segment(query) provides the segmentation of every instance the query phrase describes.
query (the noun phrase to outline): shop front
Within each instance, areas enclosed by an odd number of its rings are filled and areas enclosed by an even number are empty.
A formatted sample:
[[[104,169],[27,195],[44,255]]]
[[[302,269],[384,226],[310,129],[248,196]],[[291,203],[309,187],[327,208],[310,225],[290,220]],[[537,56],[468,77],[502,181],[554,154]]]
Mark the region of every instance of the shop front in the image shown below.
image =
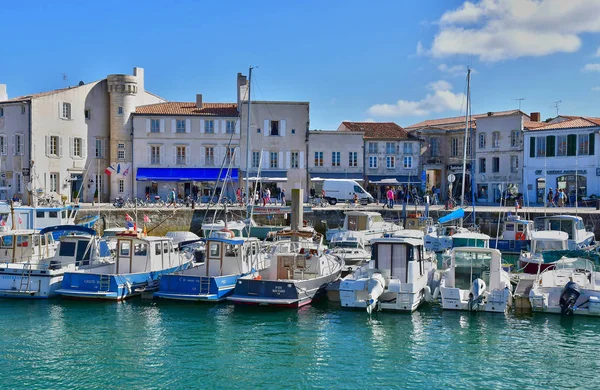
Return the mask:
[[[596,172],[591,172],[587,169],[572,170],[568,169],[549,169],[545,171],[541,169],[534,171],[534,183],[535,198],[536,202],[541,204],[546,202],[548,192],[552,189],[553,194],[560,190],[564,191],[567,195],[566,200],[566,205],[574,205],[576,199],[581,200],[595,194],[593,190],[593,182],[599,178],[593,173],[600,174],[600,171]]]
[[[202,168],[137,168],[136,182],[138,182],[137,197],[144,198],[148,195],[152,201],[155,196],[159,196],[164,200],[168,199],[169,194],[174,188],[179,198],[183,198],[187,196],[191,196],[201,201],[205,199],[209,200],[214,193],[218,197],[222,191],[224,195],[234,200],[238,179],[238,169]]]

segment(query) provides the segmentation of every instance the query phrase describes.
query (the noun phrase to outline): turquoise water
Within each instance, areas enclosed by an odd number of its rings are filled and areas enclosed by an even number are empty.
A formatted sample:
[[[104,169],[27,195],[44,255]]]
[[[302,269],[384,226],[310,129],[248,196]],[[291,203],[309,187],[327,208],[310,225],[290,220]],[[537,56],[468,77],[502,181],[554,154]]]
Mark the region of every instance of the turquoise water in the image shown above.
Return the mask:
[[[326,302],[296,310],[263,310],[226,304],[210,305],[133,300],[123,303],[60,301],[25,301],[3,300],[0,304],[2,334],[0,349],[0,388],[48,389],[53,388],[100,388],[104,389],[199,388],[379,388],[597,388],[599,368],[597,346],[600,342],[600,318],[563,318],[559,316],[444,312],[437,306],[427,306],[413,314],[379,313],[370,319],[364,311],[347,311]]]

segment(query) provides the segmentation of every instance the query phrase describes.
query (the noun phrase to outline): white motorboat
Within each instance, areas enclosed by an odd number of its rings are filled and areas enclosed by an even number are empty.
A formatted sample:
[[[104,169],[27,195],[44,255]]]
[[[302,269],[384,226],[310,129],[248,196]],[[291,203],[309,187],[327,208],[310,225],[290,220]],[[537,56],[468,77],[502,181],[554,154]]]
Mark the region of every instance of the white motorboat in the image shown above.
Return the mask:
[[[534,219],[535,230],[540,231],[544,230],[549,231],[560,231],[568,233],[568,250],[585,249],[596,243],[594,233],[586,230],[583,220],[581,217],[573,215],[553,215],[549,216],[538,217]]]
[[[452,310],[481,311],[505,313],[512,304],[512,289],[509,273],[502,268],[501,252],[495,249],[480,247],[456,247],[451,250],[449,259],[442,273],[439,290],[441,297],[443,310]],[[438,296],[436,290],[434,297]]]
[[[563,255],[552,256],[553,253],[566,253],[568,250],[568,233],[560,231],[537,231],[532,233],[531,238],[531,251],[525,251],[520,254],[519,259],[519,267],[524,273],[535,274],[553,266],[554,262],[561,258]]]
[[[4,226],[0,226],[3,231],[0,231],[0,263],[28,263],[26,262],[36,263],[43,259],[54,256],[56,250],[57,244],[52,234],[40,234],[39,230],[29,229],[6,230]]]
[[[94,230],[80,226],[70,225],[44,228],[38,234],[47,238],[54,233],[66,231],[70,234],[60,234],[60,241],[54,255],[20,263],[5,263],[0,265],[0,296],[11,298],[49,298],[55,296],[67,271],[76,271],[113,262],[109,249],[105,241],[98,238]],[[47,239],[43,245],[42,253],[48,253],[53,250],[49,248],[51,240]]]
[[[247,237],[246,229],[246,224],[242,221],[228,221],[218,220],[211,223],[203,223],[201,227],[202,232],[203,236],[207,238],[211,236],[213,232],[219,232],[223,230],[223,229],[227,229],[233,232],[234,237]]]
[[[369,314],[374,310],[415,311],[422,302],[431,299],[431,285],[434,280],[437,261],[434,253],[424,250],[423,232],[419,230],[404,230],[391,237],[378,238],[371,241],[372,249],[372,260],[341,280],[339,287],[339,296],[342,307],[353,308],[365,308]]]
[[[546,269],[535,279],[529,295],[532,311],[567,315],[579,315],[600,316],[600,273],[595,271],[594,265],[589,259],[565,257],[555,263],[554,267]]]
[[[363,235],[352,231],[344,231],[334,234],[332,237],[329,244],[329,253],[338,257],[344,261],[344,270],[350,272],[370,260],[371,256],[370,246],[368,241],[366,241]]]
[[[329,229],[326,232],[326,237],[327,241],[330,241],[334,234],[346,231],[351,231],[359,233],[363,235],[366,241],[368,241],[374,238],[380,238],[387,234],[392,234],[397,231],[402,229],[402,227],[391,222],[385,222],[380,213],[367,211],[354,210],[346,212],[344,222],[342,227]]]
[[[451,225],[439,225],[425,236],[425,248],[437,252],[443,252],[451,248],[452,248],[452,239],[455,234],[460,233],[469,233],[468,229],[462,227]]]
[[[285,229],[276,233],[276,241],[271,247],[266,260],[268,267],[250,275],[240,277],[237,281],[233,294],[227,298],[237,304],[243,304],[295,308],[309,304],[320,293],[325,291],[325,287],[331,282],[339,278],[343,265],[343,261],[337,257],[326,253],[322,243],[322,236],[311,228],[304,228],[300,230]]]

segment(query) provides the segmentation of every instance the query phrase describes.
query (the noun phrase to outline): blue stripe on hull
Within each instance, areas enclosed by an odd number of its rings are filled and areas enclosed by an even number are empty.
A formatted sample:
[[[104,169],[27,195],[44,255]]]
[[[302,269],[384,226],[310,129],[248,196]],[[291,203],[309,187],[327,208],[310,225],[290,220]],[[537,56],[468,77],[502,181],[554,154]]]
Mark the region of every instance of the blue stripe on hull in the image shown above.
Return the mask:
[[[155,297],[176,300],[188,300],[195,301],[216,302],[224,300],[232,293],[236,282],[241,275],[231,275],[211,277],[201,276],[171,275],[165,275],[161,277],[159,291],[154,294]]]
[[[489,247],[497,249],[504,253],[520,253],[524,250],[529,250],[531,241],[529,240],[517,240],[491,239],[489,242]]]
[[[159,280],[161,276],[186,269],[191,266],[191,261],[182,265],[166,269],[143,273],[108,275],[80,273],[65,273],[61,289],[57,290],[57,293],[65,297],[85,299],[94,299],[123,300],[141,294],[139,290],[148,287],[149,283]],[[109,276],[109,286],[107,290],[100,291],[100,282],[102,276]]]

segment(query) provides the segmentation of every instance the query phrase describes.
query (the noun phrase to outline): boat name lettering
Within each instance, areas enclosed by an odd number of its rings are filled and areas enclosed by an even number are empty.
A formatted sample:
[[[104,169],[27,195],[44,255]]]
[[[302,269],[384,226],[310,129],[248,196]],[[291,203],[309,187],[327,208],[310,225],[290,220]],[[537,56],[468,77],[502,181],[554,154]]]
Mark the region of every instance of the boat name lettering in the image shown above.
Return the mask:
[[[97,284],[98,282],[99,281],[91,280],[85,280],[82,282],[89,284]]]
[[[272,291],[272,293],[279,294],[283,294],[287,291],[281,286],[275,286]]]

